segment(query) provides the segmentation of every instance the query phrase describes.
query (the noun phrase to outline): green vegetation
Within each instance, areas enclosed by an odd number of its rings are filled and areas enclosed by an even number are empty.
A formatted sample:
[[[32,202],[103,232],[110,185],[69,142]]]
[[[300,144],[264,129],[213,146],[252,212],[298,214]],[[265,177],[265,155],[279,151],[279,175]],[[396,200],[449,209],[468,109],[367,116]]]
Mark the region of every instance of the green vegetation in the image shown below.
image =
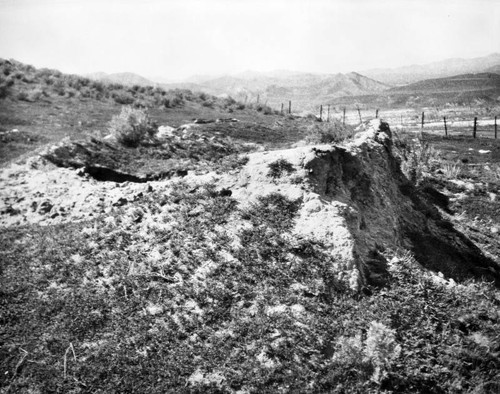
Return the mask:
[[[285,159],[281,158],[276,161],[271,163],[268,165],[269,169],[268,176],[272,178],[279,178],[285,174],[288,175],[296,171],[292,164]]]
[[[125,86],[120,84],[95,81],[80,76],[64,74],[56,70],[40,69],[12,60],[0,60],[0,133],[9,133],[16,128],[25,138],[15,138],[23,143],[12,142],[12,137],[0,138],[0,162],[4,163],[51,142],[57,143],[64,137],[80,140],[89,136],[101,138],[106,134],[106,126],[124,105],[147,111],[150,119],[158,124],[177,127],[190,122],[195,118],[215,120],[219,118],[227,119],[230,114],[240,120],[236,133],[226,129],[231,128],[229,124],[208,124],[207,131],[212,133],[212,127],[221,128],[224,135],[250,141],[261,134],[265,139],[281,145],[289,140],[295,141],[301,137],[301,130],[274,130],[270,128],[276,117],[271,117],[235,101],[232,97],[220,98],[203,93],[194,93],[188,90],[165,90],[160,87],[144,86]]]
[[[120,143],[126,146],[135,147],[141,143],[151,141],[154,137],[158,130],[157,125],[153,124],[144,110],[136,109],[129,107],[123,107],[120,114],[112,118],[109,127],[110,132],[116,139]]]
[[[352,126],[344,125],[341,122],[334,120],[331,122],[315,122],[309,126],[308,131],[306,138],[306,141],[313,144],[318,143],[338,143],[342,142],[351,137],[354,133]]]
[[[254,109],[258,112],[261,112],[266,115],[278,114],[279,112],[275,110],[274,110],[269,106],[267,104],[255,103],[250,103],[245,106],[248,108]]]
[[[141,108],[163,107],[170,108],[180,107],[187,101],[202,101],[211,100],[219,106],[219,99],[206,95],[202,97],[187,90],[175,90],[167,91],[159,87],[147,86],[126,86],[115,83],[106,83],[75,75],[64,74],[56,70],[46,69],[37,69],[32,66],[21,63],[14,60],[8,60],[0,59],[0,99],[10,97],[30,102],[42,101],[52,97],[60,97],[80,99],[89,99],[101,101],[108,101],[122,105],[130,105]],[[229,105],[225,103],[221,105]]]
[[[5,392],[205,392],[381,392],[492,393],[498,390],[500,316],[497,312],[500,292],[485,283],[454,284],[424,273],[410,256],[392,257],[389,287],[370,290],[370,297],[352,293],[337,280],[331,269],[335,263],[320,244],[290,234],[300,203],[276,194],[262,197],[253,205],[241,210],[230,196],[224,196],[210,184],[194,190],[179,182],[170,193],[156,193],[143,197],[135,206],[119,208],[111,215],[87,222],[46,227],[14,228],[1,232],[1,309],[2,315],[1,384]],[[236,242],[220,225],[241,220]]]
[[[393,132],[394,152],[401,160],[401,168],[406,177],[414,184],[418,185],[424,180],[425,176],[435,170],[439,164],[439,154],[430,143],[418,138],[414,135]]]

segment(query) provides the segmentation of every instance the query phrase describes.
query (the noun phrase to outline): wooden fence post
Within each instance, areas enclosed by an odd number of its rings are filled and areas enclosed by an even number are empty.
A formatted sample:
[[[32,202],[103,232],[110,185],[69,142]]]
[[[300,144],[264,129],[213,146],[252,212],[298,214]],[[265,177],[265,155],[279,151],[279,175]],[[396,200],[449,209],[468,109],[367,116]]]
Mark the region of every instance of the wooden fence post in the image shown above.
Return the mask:
[[[322,121],[322,117],[323,107],[324,106],[320,105],[320,121]]]
[[[495,139],[497,139],[497,116],[495,116],[494,123],[494,129],[495,135]]]
[[[330,105],[328,105],[327,116],[327,122],[331,121],[330,120]]]
[[[477,126],[477,117],[474,118],[473,134],[473,138],[476,138]]]
[[[376,109],[376,118],[378,118],[379,109]]]
[[[359,106],[357,106],[358,116],[359,114],[360,123],[362,123],[362,119],[360,110]]]
[[[291,114],[291,105],[292,103],[290,99],[289,104],[289,109],[288,113]]]
[[[346,113],[346,109],[344,106],[343,111],[343,124],[345,127],[345,119]]]
[[[424,135],[423,134],[424,125],[425,117],[425,113],[423,112],[422,111],[421,127],[420,135],[420,139],[423,140]]]
[[[281,103],[281,114],[283,117],[283,113],[284,105],[285,104]]]
[[[448,135],[447,129],[446,116],[443,117],[444,122],[445,134],[446,139]]]

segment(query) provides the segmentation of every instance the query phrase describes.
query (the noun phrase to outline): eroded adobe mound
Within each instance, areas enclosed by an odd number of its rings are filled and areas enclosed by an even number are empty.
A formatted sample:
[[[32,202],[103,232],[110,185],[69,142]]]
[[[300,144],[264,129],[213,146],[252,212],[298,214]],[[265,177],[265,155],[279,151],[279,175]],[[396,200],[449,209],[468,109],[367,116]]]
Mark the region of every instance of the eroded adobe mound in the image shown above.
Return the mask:
[[[400,164],[393,154],[390,128],[388,124],[377,121],[371,123],[367,131],[359,133],[353,141],[344,146],[320,146],[299,148],[285,151],[253,154],[245,169],[239,176],[239,184],[234,185],[235,193],[242,203],[246,198],[274,191],[283,193],[292,198],[301,198],[303,202],[300,215],[294,229],[295,233],[318,239],[327,246],[337,262],[339,275],[352,283],[356,281],[362,284],[383,284],[387,275],[387,263],[383,253],[388,250],[410,250],[422,265],[456,280],[474,277],[480,277],[500,283],[498,266],[484,256],[476,246],[441,216],[437,208],[427,201],[401,172]],[[270,166],[278,161],[291,163],[292,167],[279,179],[269,177]]]
[[[355,289],[365,285],[383,285],[388,278],[386,257],[409,249],[422,265],[457,281],[477,276],[500,284],[499,266],[484,256],[476,246],[441,216],[438,209],[422,195],[402,173],[398,160],[393,153],[390,128],[386,123],[376,121],[347,144],[310,146],[278,151],[261,152],[249,154],[247,164],[224,171],[212,172],[207,164],[203,176],[197,171],[184,171],[181,182],[189,189],[196,190],[199,185],[209,183],[217,190],[222,190],[238,204],[240,211],[269,195],[278,193],[298,203],[290,231],[292,241],[298,244],[303,240],[316,242],[331,260],[331,270],[340,281]],[[87,172],[94,156],[86,147],[73,144],[68,146],[63,144],[50,151],[51,161],[62,167],[48,166],[37,168],[30,162],[21,169],[4,169],[0,178],[4,184],[0,220],[1,225],[9,225],[33,223],[50,224],[112,215],[123,209],[143,209],[142,196],[160,189],[165,196],[175,192],[180,177],[149,182],[145,185],[130,183],[100,182],[94,177],[80,177],[76,171],[60,167],[81,168],[87,163]],[[228,215],[222,226],[236,244],[241,244],[241,228],[249,225],[241,215]],[[157,211],[149,213],[151,221],[159,221],[165,212],[182,208],[166,204]],[[92,143],[101,161],[112,147],[102,144]],[[203,212],[204,206],[200,205],[196,210]],[[173,140],[164,143],[168,145],[177,142]],[[169,156],[166,163],[170,164],[173,159]],[[162,164],[158,160],[157,167],[161,170]],[[105,167],[113,168],[113,162]]]

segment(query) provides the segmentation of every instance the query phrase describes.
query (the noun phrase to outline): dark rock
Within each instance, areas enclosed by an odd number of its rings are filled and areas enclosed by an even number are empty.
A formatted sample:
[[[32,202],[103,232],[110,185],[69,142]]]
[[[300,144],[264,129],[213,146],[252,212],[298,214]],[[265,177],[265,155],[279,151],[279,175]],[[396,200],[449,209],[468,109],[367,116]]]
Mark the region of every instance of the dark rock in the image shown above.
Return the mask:
[[[113,206],[117,207],[125,205],[129,202],[128,201],[126,198],[122,197],[121,197],[115,201],[112,205]]]
[[[218,192],[219,197],[220,196],[223,197],[227,197],[232,195],[232,191],[229,189],[224,188],[222,189]]]
[[[215,120],[205,119],[194,119],[193,123],[198,124],[204,124],[215,123]]]
[[[53,207],[53,205],[51,201],[47,200],[44,200],[38,207],[38,213],[42,215],[46,214],[51,211],[51,210]]]
[[[2,214],[7,214],[11,216],[14,216],[20,214],[21,212],[20,210],[15,208],[10,205],[8,205],[4,211],[3,210]]]

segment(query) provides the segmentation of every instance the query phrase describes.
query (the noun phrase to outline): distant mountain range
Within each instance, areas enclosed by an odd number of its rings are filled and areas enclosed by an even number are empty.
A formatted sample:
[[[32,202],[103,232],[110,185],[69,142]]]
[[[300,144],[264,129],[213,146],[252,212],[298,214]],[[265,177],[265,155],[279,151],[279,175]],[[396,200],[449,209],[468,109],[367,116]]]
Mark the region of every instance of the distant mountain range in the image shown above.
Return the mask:
[[[370,69],[361,73],[353,72],[345,74],[318,74],[281,70],[266,72],[247,71],[232,75],[211,76],[207,75],[198,75],[177,83],[165,83],[160,79],[151,80],[132,73],[117,73],[113,74],[97,73],[87,75],[89,78],[126,85],[156,85],[166,89],[187,89],[217,96],[230,96],[242,102],[266,104],[278,110],[282,103],[287,107],[289,99],[296,110],[316,110],[320,104],[337,103],[360,103],[367,102],[375,98],[377,102],[393,95],[410,95],[418,93],[426,95],[439,95],[451,99],[459,93],[463,96],[467,92],[474,92],[493,100],[498,88],[496,79],[485,74],[500,74],[500,52],[486,56],[470,59],[447,59],[439,62],[388,69]],[[478,77],[471,74],[487,73]]]
[[[500,65],[500,53],[495,53],[487,56],[474,58],[470,59],[454,58],[432,63],[421,65],[413,65],[396,68],[380,68],[361,71],[362,74],[384,83],[395,85],[404,85],[422,80],[436,78],[440,78],[463,74],[489,72],[498,72]]]
[[[293,108],[304,109],[311,109],[325,103],[334,98],[349,95],[375,94],[390,88],[390,86],[379,82],[354,72],[346,74],[318,74],[283,71],[275,71],[267,73],[261,73],[248,71],[232,76],[224,76],[213,79],[198,80],[198,84],[192,82],[172,84],[164,84],[163,87],[168,89],[181,88],[203,91],[213,95],[229,95],[238,101],[247,102],[259,102],[278,109],[282,103],[288,106],[288,101],[292,101]]]
[[[105,82],[122,84],[123,85],[154,86],[158,84],[150,80],[137,74],[129,72],[118,73],[114,73],[110,74],[102,72],[93,73],[84,75],[86,77],[90,79],[97,80]]]
[[[463,74],[450,77],[429,79],[410,84],[389,89],[374,95],[346,96],[334,100],[330,103],[336,106],[352,106],[357,105],[374,108],[402,108],[440,106],[449,104],[470,105],[474,103],[479,103],[497,105],[500,101],[500,74],[491,73]]]

